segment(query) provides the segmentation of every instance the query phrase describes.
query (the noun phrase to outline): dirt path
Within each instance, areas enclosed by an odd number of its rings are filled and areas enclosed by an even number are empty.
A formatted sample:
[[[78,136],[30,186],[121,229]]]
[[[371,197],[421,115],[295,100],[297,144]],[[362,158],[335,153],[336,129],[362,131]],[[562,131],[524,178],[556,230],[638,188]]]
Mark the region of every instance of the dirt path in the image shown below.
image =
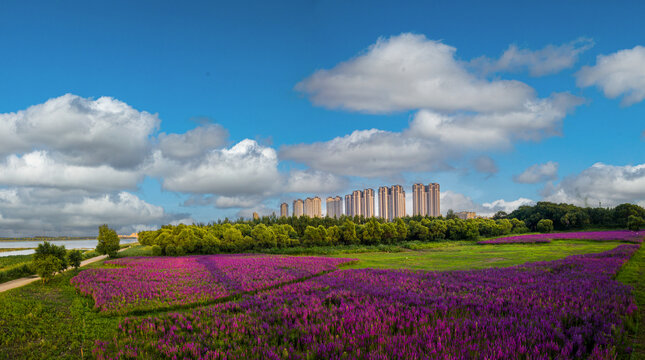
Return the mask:
[[[29,284],[33,282],[38,281],[42,278],[36,275],[31,276],[17,279],[9,281],[4,283],[0,283],[0,293],[6,291]],[[102,255],[88,259],[81,262],[81,267],[107,258],[107,255]],[[121,251],[125,249],[119,250]]]

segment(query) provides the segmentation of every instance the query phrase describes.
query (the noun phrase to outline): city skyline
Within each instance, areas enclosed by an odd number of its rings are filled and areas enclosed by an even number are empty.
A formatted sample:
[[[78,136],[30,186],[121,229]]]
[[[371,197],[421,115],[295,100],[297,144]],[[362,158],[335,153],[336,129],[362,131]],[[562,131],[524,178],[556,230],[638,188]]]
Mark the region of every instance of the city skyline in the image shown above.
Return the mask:
[[[382,186],[378,187],[378,197],[374,196],[374,189],[370,188],[359,190],[355,190],[344,196],[345,201],[340,195],[326,197],[324,214],[329,217],[337,218],[343,215],[349,216],[378,217],[391,221],[399,217],[419,215],[436,217],[440,216],[440,185],[436,183],[431,183],[427,185],[419,184],[412,184],[413,195],[412,202],[415,209],[411,214],[405,210],[411,208],[406,205],[408,201],[404,187],[400,185]],[[293,200],[293,207],[295,209],[291,216],[300,216],[305,215],[319,217],[323,215],[308,215],[306,202],[310,200],[310,208],[313,209],[313,199],[317,199],[317,205],[322,197],[316,196],[312,198],[300,199]],[[288,216],[288,204],[284,201],[280,206],[280,216]],[[424,210],[416,211],[417,201],[422,201],[422,209],[431,209],[430,211]],[[323,214],[322,208],[316,210],[309,210],[314,214]],[[415,199],[418,192],[419,200]],[[420,185],[421,193],[417,190]],[[378,206],[374,205],[378,199]]]
[[[610,208],[626,201],[645,206],[645,81],[645,29],[639,15],[645,11],[643,1],[614,6],[599,2],[468,2],[464,5],[447,2],[306,2],[289,0],[277,3],[215,2],[87,2],[72,0],[61,2],[1,2],[0,7],[0,39],[5,56],[0,58],[0,231],[7,236],[92,234],[105,222],[122,234],[157,228],[163,224],[206,223],[220,219],[271,215],[285,201],[292,212],[292,200],[315,194],[345,195],[356,189],[377,189],[385,183],[404,186],[406,214],[414,212],[412,184],[441,183],[440,213],[450,209],[488,215],[541,201]]]

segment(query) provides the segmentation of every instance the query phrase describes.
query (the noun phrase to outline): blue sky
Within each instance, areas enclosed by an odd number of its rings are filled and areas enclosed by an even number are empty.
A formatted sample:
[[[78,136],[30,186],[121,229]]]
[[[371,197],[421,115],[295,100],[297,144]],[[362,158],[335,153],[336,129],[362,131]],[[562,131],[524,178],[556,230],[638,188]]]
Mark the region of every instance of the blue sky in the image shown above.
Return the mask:
[[[542,2],[528,6],[510,2],[379,2],[375,1],[212,2],[35,2],[4,1],[0,6],[0,141],[0,229],[7,234],[89,233],[105,221],[122,231],[137,230],[177,221],[203,221],[277,211],[279,203],[303,196],[344,194],[356,188],[402,183],[408,190],[413,182],[440,182],[443,191],[442,210],[475,210],[485,214],[540,200],[609,206],[624,202],[645,204],[644,117],[645,69],[644,29],[640,18],[645,9],[642,2]]]

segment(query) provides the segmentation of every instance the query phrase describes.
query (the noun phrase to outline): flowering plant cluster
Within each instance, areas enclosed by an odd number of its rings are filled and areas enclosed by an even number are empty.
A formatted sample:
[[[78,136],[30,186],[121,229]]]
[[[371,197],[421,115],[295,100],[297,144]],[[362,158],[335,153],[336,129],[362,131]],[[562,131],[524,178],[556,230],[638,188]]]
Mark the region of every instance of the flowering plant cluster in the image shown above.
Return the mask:
[[[517,358],[530,359],[614,359],[625,335],[624,320],[635,317],[636,309],[630,288],[613,280],[614,275],[639,246],[622,245],[604,253],[572,256],[558,261],[531,263],[514,267],[467,271],[437,272],[368,269],[337,271],[304,281],[246,296],[237,302],[222,303],[198,308],[188,313],[173,313],[163,316],[123,319],[113,341],[96,341],[93,355],[99,359],[133,359],[138,358],[181,359],[505,359]]]
[[[103,311],[114,313],[124,313],[134,310],[149,310],[172,306],[206,302],[246,292],[263,289],[335,269],[338,265],[354,260],[317,257],[242,256],[227,255],[205,255],[207,256],[169,257],[136,257],[113,260],[105,263],[119,267],[86,270],[71,279],[71,283],[82,293],[95,299],[95,307]]]
[[[638,231],[619,230],[615,231],[602,231],[580,232],[549,233],[524,235],[505,237],[480,241],[476,244],[502,244],[525,243],[548,243],[555,239],[572,240],[581,239],[599,241],[618,241],[634,243],[641,243],[645,237],[645,231]]]

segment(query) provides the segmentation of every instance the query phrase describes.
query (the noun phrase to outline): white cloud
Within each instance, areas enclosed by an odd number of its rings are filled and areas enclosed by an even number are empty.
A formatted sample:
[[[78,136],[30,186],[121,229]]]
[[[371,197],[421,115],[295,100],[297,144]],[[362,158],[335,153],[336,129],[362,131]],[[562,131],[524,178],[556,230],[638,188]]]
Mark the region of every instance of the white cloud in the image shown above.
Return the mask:
[[[467,71],[465,64],[455,59],[456,49],[440,42],[426,39],[423,35],[406,33],[389,38],[380,38],[363,53],[328,70],[319,70],[296,85],[296,90],[308,94],[314,104],[330,108],[338,108],[369,113],[384,113],[425,108],[441,111],[452,111],[461,110],[481,112],[492,112],[516,110],[522,108],[527,101],[535,98],[535,92],[531,87],[519,81],[507,80],[490,81],[476,76]]]
[[[102,192],[135,188],[143,178],[142,174],[135,171],[115,169],[106,165],[102,165],[93,167],[73,165],[54,159],[45,151],[35,151],[22,156],[12,155],[8,156],[0,165],[0,185],[39,187],[51,187],[69,189],[78,189]]]
[[[258,205],[263,199],[256,197],[244,197],[236,196],[232,197],[226,196],[218,196],[214,203],[218,208],[250,208]]]
[[[505,71],[518,71],[526,69],[533,76],[540,76],[557,73],[562,70],[572,67],[578,60],[580,54],[593,47],[594,43],[591,39],[582,38],[559,46],[553,45],[549,45],[539,50],[522,49],[515,45],[510,45],[508,49],[504,51],[500,58],[495,60],[484,57],[478,58],[472,61],[473,66],[480,68],[486,73]]]
[[[520,174],[513,177],[513,180],[518,183],[533,184],[557,179],[558,176],[557,173],[559,165],[557,162],[550,161],[543,164],[535,164],[526,169],[525,171]]]
[[[277,156],[274,149],[262,146],[253,140],[245,139],[228,149],[215,149],[211,150],[203,156],[186,161],[179,161],[166,158],[161,151],[155,151],[153,163],[147,170],[150,174],[161,177],[164,189],[179,192],[202,194],[213,194],[229,196],[270,194],[281,186],[281,176],[277,169]]]
[[[159,136],[159,148],[162,152],[164,156],[173,159],[191,159],[203,155],[211,149],[219,148],[225,145],[228,137],[228,131],[219,125],[215,124],[208,124],[210,125],[201,126],[191,130],[183,134],[169,134],[161,133]]]
[[[342,175],[373,177],[398,175],[402,172],[422,172],[446,167],[445,162],[458,157],[469,151],[478,151],[511,147],[515,140],[538,140],[545,137],[559,134],[562,120],[582,100],[570,94],[553,94],[550,98],[528,102],[522,110],[506,113],[494,113],[467,115],[444,115],[426,110],[419,111],[414,117],[409,127],[401,132],[390,132],[376,129],[364,130],[357,130],[348,135],[338,137],[326,142],[285,146],[280,150],[280,157],[303,163],[315,169]]]
[[[597,163],[578,174],[566,177],[557,185],[547,185],[544,190],[544,199],[548,201],[571,203],[582,206],[596,206],[600,203],[604,206],[613,206],[627,202],[645,205],[645,164],[635,165],[616,166],[601,163]]]
[[[158,116],[138,111],[125,103],[109,97],[102,97],[95,100],[67,94],[17,112],[0,114],[0,153],[5,155],[28,152],[35,150],[46,150],[74,165],[91,166],[107,165],[118,168],[130,168],[138,166],[148,155],[151,135],[159,125]]]
[[[642,101],[645,97],[645,47],[641,46],[635,46],[634,48],[622,50],[609,55],[598,55],[595,66],[585,66],[576,74],[578,86],[583,87],[596,86],[603,90],[604,95],[612,99],[623,95],[622,104],[626,106]]]
[[[496,200],[488,203],[479,204],[466,195],[448,190],[441,192],[441,212],[445,215],[448,210],[451,209],[456,212],[463,211],[473,211],[482,216],[491,216],[500,211],[504,211],[508,213],[516,209],[520,206],[534,204],[533,200],[525,198],[521,198],[511,201],[507,201],[503,199]]]
[[[311,144],[302,144],[283,147],[280,152],[280,158],[292,160],[303,163],[315,169],[342,175],[351,175],[365,177],[375,177],[393,175],[413,168],[419,171],[427,171],[432,169],[439,157],[440,149],[432,148],[435,144],[419,138],[409,137],[402,134],[373,129],[369,130],[357,130],[348,135],[336,138],[326,142],[319,142]]]
[[[337,176],[326,172],[311,170],[293,170],[288,175],[288,179],[286,179],[286,186],[283,192],[298,193],[330,193],[340,191],[348,185],[348,182],[346,178]]]
[[[172,220],[174,216],[164,212],[162,207],[149,204],[131,193],[123,192],[113,195],[79,195],[74,191],[46,190],[24,187],[0,188],[0,228],[4,234],[13,235],[89,235],[96,234],[99,225],[106,223],[116,228],[122,233],[130,233],[143,226],[153,224],[157,226],[167,223]]]

